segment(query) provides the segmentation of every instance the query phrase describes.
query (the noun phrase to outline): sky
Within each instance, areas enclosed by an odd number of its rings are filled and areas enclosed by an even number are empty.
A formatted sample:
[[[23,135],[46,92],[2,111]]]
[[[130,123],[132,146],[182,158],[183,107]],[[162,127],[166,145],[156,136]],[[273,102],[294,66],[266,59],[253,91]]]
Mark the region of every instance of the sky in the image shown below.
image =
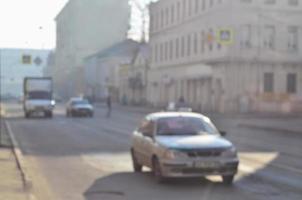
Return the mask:
[[[55,48],[55,23],[54,19],[59,12],[64,6],[68,0],[0,0],[0,48],[22,48],[45,49],[51,49]],[[151,0],[137,0],[144,3]],[[139,23],[133,21],[133,25],[137,24],[139,27]],[[137,26],[134,30],[137,30]]]
[[[55,47],[55,24],[54,19],[56,15],[61,9],[65,4],[68,0],[0,0],[0,48],[19,48],[50,49]]]

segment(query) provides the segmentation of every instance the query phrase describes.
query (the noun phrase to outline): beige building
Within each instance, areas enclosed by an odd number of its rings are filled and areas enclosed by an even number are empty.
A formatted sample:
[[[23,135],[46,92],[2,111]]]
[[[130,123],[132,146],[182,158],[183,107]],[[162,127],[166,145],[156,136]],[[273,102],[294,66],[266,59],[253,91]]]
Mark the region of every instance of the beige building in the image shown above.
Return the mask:
[[[85,95],[90,96],[94,96],[95,98],[100,100],[106,98],[110,94],[114,100],[118,100],[120,95],[119,87],[120,83],[119,69],[121,65],[122,66],[130,64],[137,53],[140,45],[139,42],[135,41],[131,39],[126,39],[121,42],[115,44],[110,47],[96,53],[86,58],[84,62],[85,88]]]
[[[132,104],[137,105],[142,105],[146,104],[147,86],[147,76],[149,68],[149,49],[148,44],[144,43],[141,43],[138,51],[134,58],[129,70],[128,83],[129,93],[127,93]]]
[[[297,0],[161,0],[150,5],[151,21],[150,27],[151,69],[149,76],[148,99],[153,105],[160,106],[166,105],[170,101],[175,101],[182,95],[196,110],[225,112],[270,111],[287,112],[298,110],[302,102],[302,21],[302,2]]]
[[[56,17],[57,31],[56,57],[55,78],[55,82],[60,94],[67,97],[84,93],[85,91],[83,81],[84,77],[83,60],[86,57],[111,46],[116,43],[123,41],[127,36],[130,13],[130,8],[127,0],[70,0]]]

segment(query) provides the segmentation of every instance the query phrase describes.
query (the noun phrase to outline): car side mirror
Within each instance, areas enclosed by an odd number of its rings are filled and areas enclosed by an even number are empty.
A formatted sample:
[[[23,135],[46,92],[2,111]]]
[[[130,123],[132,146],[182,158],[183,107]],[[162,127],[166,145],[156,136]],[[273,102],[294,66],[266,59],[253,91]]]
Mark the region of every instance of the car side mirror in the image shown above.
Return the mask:
[[[227,134],[228,133],[224,131],[220,131],[220,135],[223,137],[225,137]]]

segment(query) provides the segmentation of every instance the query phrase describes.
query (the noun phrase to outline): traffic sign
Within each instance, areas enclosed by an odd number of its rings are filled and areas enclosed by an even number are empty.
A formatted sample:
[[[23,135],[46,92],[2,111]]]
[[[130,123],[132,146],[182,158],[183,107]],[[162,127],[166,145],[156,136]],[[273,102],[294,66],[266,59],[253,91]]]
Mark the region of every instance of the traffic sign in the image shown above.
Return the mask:
[[[226,29],[222,29],[218,30],[217,35],[217,42],[222,45],[230,45],[234,43],[234,31],[232,29],[228,28]]]
[[[22,64],[24,64],[31,65],[32,63],[32,59],[31,55],[24,55],[26,54],[22,55]]]

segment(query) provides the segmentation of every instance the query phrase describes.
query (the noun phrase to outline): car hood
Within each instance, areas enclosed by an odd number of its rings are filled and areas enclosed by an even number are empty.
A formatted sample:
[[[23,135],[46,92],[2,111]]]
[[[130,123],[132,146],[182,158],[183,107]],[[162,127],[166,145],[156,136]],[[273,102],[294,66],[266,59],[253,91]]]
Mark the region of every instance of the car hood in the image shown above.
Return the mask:
[[[187,150],[192,149],[198,149],[219,148],[224,149],[229,148],[233,146],[231,142],[220,136],[212,135],[198,135],[194,136],[156,136],[155,138],[156,142],[165,147],[171,149]]]
[[[77,105],[72,107],[75,109],[92,109],[94,108],[90,105]]]

